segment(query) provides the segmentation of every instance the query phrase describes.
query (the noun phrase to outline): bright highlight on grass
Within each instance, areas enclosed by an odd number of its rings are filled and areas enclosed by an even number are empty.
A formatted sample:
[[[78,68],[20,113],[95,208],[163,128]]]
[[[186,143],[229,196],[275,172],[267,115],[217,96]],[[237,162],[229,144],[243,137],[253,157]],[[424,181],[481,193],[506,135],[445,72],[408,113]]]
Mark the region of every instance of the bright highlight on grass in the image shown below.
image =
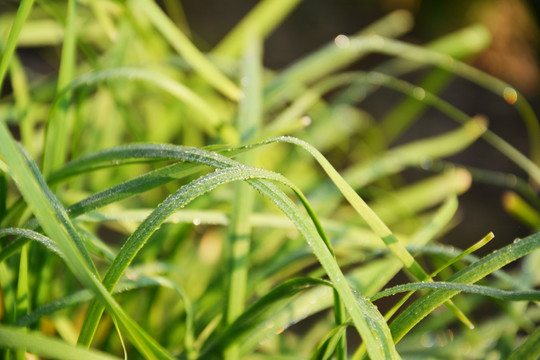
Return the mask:
[[[536,114],[517,89],[461,61],[479,54],[489,43],[489,34],[482,26],[472,26],[420,47],[396,39],[412,29],[412,14],[397,10],[354,34],[337,34],[326,45],[278,71],[265,69],[265,41],[298,6],[299,0],[262,0],[207,54],[189,27],[181,2],[142,0],[51,3],[22,0],[16,9],[0,18],[0,29],[10,29],[0,47],[0,263],[0,358],[17,360],[30,358],[87,359],[359,359],[444,358],[448,354],[457,358],[537,358],[540,320],[538,283],[540,235],[539,167],[540,135]],[[503,106],[515,106],[524,121],[530,141],[530,154],[521,153],[500,134],[492,133],[485,118],[466,114],[437,95],[455,77],[462,77],[498,95]],[[481,183],[506,189],[501,206],[530,230],[529,235],[493,247],[491,230],[457,239],[452,231],[464,217],[478,216],[459,204],[462,195]],[[494,158],[504,156],[522,171],[513,175],[461,165],[453,155],[473,152],[475,142],[488,142]],[[410,141],[405,133],[413,124],[430,120],[420,116],[428,106],[448,117],[453,129]],[[365,111],[363,100],[383,86],[404,96],[378,121]],[[47,48],[60,49],[58,57],[48,56],[58,75],[38,77],[17,49],[23,45],[37,52]],[[346,69],[372,53],[383,53],[391,58],[364,72]],[[419,82],[409,83],[402,77],[430,66]],[[430,341],[447,334],[444,342]],[[487,317],[481,311],[494,308]]]

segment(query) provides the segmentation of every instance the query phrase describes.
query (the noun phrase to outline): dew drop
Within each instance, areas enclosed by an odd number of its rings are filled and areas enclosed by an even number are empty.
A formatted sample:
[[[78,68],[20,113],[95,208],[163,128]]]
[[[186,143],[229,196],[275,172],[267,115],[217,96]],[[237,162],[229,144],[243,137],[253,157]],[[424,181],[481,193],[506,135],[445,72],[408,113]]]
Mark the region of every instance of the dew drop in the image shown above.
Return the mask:
[[[345,35],[341,34],[337,36],[336,37],[334,40],[335,43],[338,48],[346,48],[350,46],[350,38]]]
[[[432,166],[432,162],[431,159],[426,157],[425,160],[424,158],[420,164],[420,167],[425,170],[429,170]]]
[[[303,116],[301,119],[301,124],[305,127],[309,126],[312,122],[312,121],[311,117],[307,116]]]
[[[505,101],[509,104],[513,104],[517,102],[518,97],[517,92],[514,88],[508,87],[506,87],[503,91],[503,97]]]
[[[201,224],[201,220],[198,218],[194,218],[193,221],[193,225],[197,226]]]
[[[415,87],[413,91],[413,95],[416,99],[421,100],[423,100],[425,97],[425,91],[423,88],[419,87]]]

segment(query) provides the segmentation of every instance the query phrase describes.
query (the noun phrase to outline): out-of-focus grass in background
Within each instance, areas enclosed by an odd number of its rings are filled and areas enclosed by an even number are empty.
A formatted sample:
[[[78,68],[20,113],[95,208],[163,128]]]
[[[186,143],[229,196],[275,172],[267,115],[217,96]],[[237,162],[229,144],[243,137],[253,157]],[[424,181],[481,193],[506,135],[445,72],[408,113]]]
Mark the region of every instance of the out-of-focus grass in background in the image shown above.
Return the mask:
[[[268,0],[259,2],[173,1],[132,0],[122,3],[100,0],[58,2],[27,0],[1,3],[0,118],[0,346],[5,359],[23,359],[30,354],[46,357],[96,359],[121,357],[262,359],[431,358],[535,358],[540,355],[538,253],[540,245],[540,129],[535,112],[538,77],[537,57],[538,31],[532,4],[514,0],[470,2],[381,1],[375,2]]]

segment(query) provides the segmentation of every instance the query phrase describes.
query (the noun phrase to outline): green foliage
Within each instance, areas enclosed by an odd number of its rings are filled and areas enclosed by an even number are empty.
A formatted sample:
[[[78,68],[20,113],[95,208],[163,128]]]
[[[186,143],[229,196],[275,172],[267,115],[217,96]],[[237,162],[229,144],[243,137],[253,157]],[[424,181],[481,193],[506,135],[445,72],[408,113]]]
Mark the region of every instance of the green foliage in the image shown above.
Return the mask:
[[[509,85],[460,61],[480,53],[489,43],[489,33],[480,26],[472,26],[421,47],[394,40],[412,27],[411,15],[401,10],[348,37],[344,35],[278,72],[264,68],[263,42],[298,4],[296,0],[262,1],[208,54],[200,51],[190,34],[179,4],[165,1],[164,10],[151,0],[41,2],[22,0],[17,10],[0,18],[1,47],[0,84],[8,84],[0,102],[0,348],[4,359],[24,359],[26,353],[52,358],[111,359],[125,356],[155,359],[282,358],[311,359],[485,358],[493,354],[521,359],[538,357],[540,311],[531,304],[540,300],[538,272],[540,202],[536,190],[540,184],[538,119],[524,97]],[[512,190],[503,198],[506,210],[531,228],[531,234],[480,258],[472,254],[492,239],[491,234],[462,251],[437,241],[454,226],[459,226],[458,199],[476,180]],[[524,121],[530,140],[530,156],[524,155],[490,129],[481,117],[469,116],[437,95],[455,75],[476,83],[514,105]],[[447,158],[469,149],[476,140],[491,144],[493,155],[508,157],[530,178],[452,164]],[[454,130],[398,145],[393,143],[431,106],[457,123]],[[56,76],[39,76],[20,59],[16,47],[60,48]],[[361,109],[363,100],[382,86],[406,95],[379,123]],[[347,67],[373,52],[393,56],[369,72],[347,71]],[[406,82],[402,76],[425,68],[431,72],[417,85]],[[409,276],[410,283],[390,283],[400,271]],[[410,182],[403,172],[412,168],[423,176]],[[479,315],[486,306],[498,307],[487,318]],[[444,344],[430,341],[442,334],[452,334]],[[520,259],[520,268],[502,269]]]

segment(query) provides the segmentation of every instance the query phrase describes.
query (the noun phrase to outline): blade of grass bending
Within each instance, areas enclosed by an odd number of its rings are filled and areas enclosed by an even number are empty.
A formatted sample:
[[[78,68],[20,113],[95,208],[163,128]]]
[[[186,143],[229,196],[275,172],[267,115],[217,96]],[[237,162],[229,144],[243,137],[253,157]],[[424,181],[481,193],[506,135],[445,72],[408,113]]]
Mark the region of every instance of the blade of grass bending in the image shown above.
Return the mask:
[[[2,56],[0,60],[0,88],[1,88],[17,45],[17,40],[19,36],[23,26],[32,8],[34,0],[21,0],[16,14],[15,19],[11,28],[4,48],[2,52]]]
[[[321,226],[298,189],[294,190],[301,198],[313,222],[308,221],[300,215],[292,202],[276,187],[270,183],[262,185],[255,180],[248,180],[251,184],[274,200],[293,221],[302,234],[308,239],[308,243],[314,250],[326,270],[333,272],[328,275],[336,284],[336,288],[342,298],[347,309],[353,318],[355,325],[362,337],[368,344],[368,351],[372,354],[378,354],[380,358],[385,357],[398,358],[393,345],[387,341],[386,323],[381,321],[382,317],[374,307],[363,298],[355,298],[345,280],[330,252],[328,241],[324,236],[320,245],[317,243],[321,240],[318,234],[323,234]],[[235,161],[216,154],[197,149],[187,149],[191,152],[184,156],[185,160],[205,163],[205,164],[222,168],[226,167],[237,166],[234,170],[238,173],[244,170],[254,171],[240,168]],[[95,304],[87,317],[93,320],[85,322],[81,336],[85,336],[81,341],[86,342],[90,341],[95,323],[101,315],[99,305]],[[169,157],[175,147],[163,146],[158,149],[154,147],[154,151],[165,158]],[[146,228],[146,224],[140,224],[141,232],[153,232],[154,230]],[[376,341],[374,336],[384,340],[384,348],[380,349],[380,340]],[[119,255],[118,258],[123,258],[126,263],[130,261],[129,256],[125,257]],[[364,314],[369,314],[369,327],[366,323]],[[136,158],[142,156],[142,152],[130,155]],[[125,249],[134,254],[138,249],[133,248]],[[275,197],[275,192],[282,194],[280,199]],[[144,243],[147,239],[139,239],[139,243]],[[122,147],[120,152],[125,151],[127,147]],[[291,183],[285,182],[289,187],[293,187]],[[150,216],[147,221],[154,218]],[[283,178],[278,177],[283,183]],[[183,149],[181,146],[175,149]],[[234,171],[230,172],[234,177]],[[321,245],[325,249],[321,251]],[[121,275],[121,271],[115,271]]]
[[[430,279],[432,279],[439,273],[451,265],[455,263],[465,257],[471,254],[482,247],[494,238],[494,234],[490,233],[476,243],[471,246],[464,251],[449,260],[442,266],[432,273],[430,275]],[[388,321],[401,307],[414,293],[414,291],[411,291],[402,298],[385,314],[385,317]]]
[[[176,192],[168,196],[141,224],[137,229],[125,242],[103,279],[103,284],[109,292],[113,290],[120,278],[135,256],[161,224],[177,209],[183,207],[196,198],[212,190],[225,182],[244,180],[257,176],[280,181],[289,184],[284,178],[272,172],[251,168],[234,167],[230,166],[210,173],[183,186]],[[88,311],[87,317],[80,334],[79,343],[89,346],[93,337],[103,310],[103,305],[95,301]],[[215,157],[211,161],[216,161]],[[233,161],[225,158],[229,162]]]
[[[397,78],[390,77],[381,73],[377,73],[376,77],[366,77],[367,81],[374,81],[379,85],[386,86],[410,96],[415,96],[415,93],[422,96],[416,96],[417,100],[428,103],[431,106],[445,114],[459,123],[464,123],[470,120],[469,116],[449,103],[443,100],[430,92]],[[499,136],[487,129],[482,136],[484,140],[490,144],[496,149],[519,166],[538,183],[540,183],[540,167],[521,153],[515,148]]]
[[[0,230],[0,238],[11,235],[18,236],[33,240],[40,243],[49,249],[53,252],[60,256],[63,256],[58,248],[51,239],[37,232],[28,229],[18,228],[5,228]],[[6,251],[3,248],[2,251]]]
[[[396,351],[394,345],[388,341],[385,321],[374,305],[361,295],[352,291],[325,241],[320,241],[320,230],[316,229],[311,222],[307,222],[289,198],[281,195],[279,189],[273,184],[269,182],[257,182],[251,181],[252,185],[267,196],[293,221],[310,246],[328,275],[339,295],[367,347],[369,355],[373,358],[382,359],[400,359],[399,355]],[[305,197],[300,199],[305,203]]]
[[[243,182],[236,182],[234,190],[234,197],[232,201],[232,211],[228,234],[230,251],[228,275],[229,279],[227,305],[225,313],[225,320],[229,325],[243,312],[247,295],[247,286],[251,240],[251,225],[247,220],[250,216],[254,205],[255,195],[254,190],[247,184]],[[261,108],[262,88],[262,45],[257,30],[249,25],[243,28],[245,42],[241,74],[242,82],[242,91],[244,95],[239,104],[237,124],[237,131],[242,143],[250,140],[258,133],[262,116]],[[225,350],[224,359],[234,360],[239,358],[239,347],[235,344]],[[251,166],[255,160],[252,153],[245,153],[240,155],[238,160],[244,164]]]
[[[58,107],[58,111],[54,111],[55,107],[51,110],[46,126],[45,137],[45,142],[43,148],[43,173],[45,177],[54,170],[59,168],[65,162],[67,153],[68,130],[70,93],[62,96]],[[76,57],[76,49],[77,29],[76,25],[77,7],[77,0],[68,0],[66,22],[63,42],[60,63],[56,94],[60,94],[68,85],[74,77],[74,72]]]
[[[50,201],[55,198],[46,186],[43,178],[36,171],[36,167],[30,167],[28,161],[19,150],[4,123],[0,123],[0,141],[2,145],[0,149],[0,154],[8,166],[9,174],[13,177],[29,206],[43,228],[50,238],[54,238],[57,246],[64,255],[69,268],[81,282],[94,291],[110,312],[119,322],[122,328],[129,336],[141,353],[151,358],[172,358],[127,315],[106,290],[98,279],[96,273],[92,268],[72,237],[76,235],[69,220],[55,202]]]
[[[502,300],[517,301],[540,301],[540,291],[535,290],[525,291],[513,291],[478,285],[463,284],[451,282],[438,281],[436,282],[421,282],[398,285],[384,290],[371,297],[371,301],[375,301],[384,297],[394,295],[403,292],[421,290],[432,290],[457,291],[480,295]]]
[[[241,92],[236,85],[215,67],[193,44],[182,32],[162,11],[157,4],[149,0],[132,0],[131,2],[135,11],[142,11],[176,51],[189,63],[191,67],[220,92],[232,100],[237,101],[241,98]]]
[[[489,31],[483,25],[473,25],[437,39],[425,45],[428,49],[460,59],[467,58],[482,51],[490,44],[491,36]],[[393,59],[374,68],[373,71],[390,75],[395,77],[409,73],[421,67],[422,63],[413,63],[402,58]],[[377,88],[373,86],[368,86],[361,82],[341,91],[332,101],[331,104],[342,103],[347,103],[351,104],[360,101]]]
[[[247,31],[259,34],[262,39],[266,38],[287,16],[299,3],[302,0],[265,0],[259,2],[220,42],[211,52],[216,54],[231,57],[237,57],[241,53],[244,42],[244,37]]]
[[[351,205],[366,222],[373,231],[378,235],[388,248],[404,265],[407,270],[419,281],[429,281],[429,276],[407,250],[378,216],[350,186],[319,151],[309,144],[299,139],[288,137],[282,137],[272,141],[287,142],[301,147],[314,157]],[[470,328],[474,327],[468,318],[451,302],[444,304],[465,324]]]
[[[501,97],[508,103],[514,106],[521,116],[527,128],[530,141],[531,157],[536,164],[540,164],[540,126],[537,118],[530,105],[523,95],[506,83],[488,74],[474,68],[464,63],[447,56],[428,49],[387,38],[376,38],[371,40],[372,44],[367,46],[366,41],[358,41],[356,45],[364,51],[365,46],[371,47],[375,51],[404,58],[426,64],[432,64],[448,70],[462,77],[480,85]]]
[[[469,284],[476,282],[507,264],[516,260],[532,252],[540,247],[540,233],[536,233],[526,238],[518,240],[513,243],[486,256],[450,277],[447,281],[456,283]],[[410,331],[413,327],[438,306],[455,296],[459,291],[434,290],[427,293],[417,300],[401,313],[390,325],[394,339],[397,342]]]
[[[74,359],[85,360],[120,360],[120,358],[103,353],[96,350],[88,350],[68,344],[55,338],[44,337],[41,333],[35,332],[28,333],[24,329],[11,327],[0,325],[0,347],[6,348],[25,349],[30,353],[51,358],[70,360]]]

